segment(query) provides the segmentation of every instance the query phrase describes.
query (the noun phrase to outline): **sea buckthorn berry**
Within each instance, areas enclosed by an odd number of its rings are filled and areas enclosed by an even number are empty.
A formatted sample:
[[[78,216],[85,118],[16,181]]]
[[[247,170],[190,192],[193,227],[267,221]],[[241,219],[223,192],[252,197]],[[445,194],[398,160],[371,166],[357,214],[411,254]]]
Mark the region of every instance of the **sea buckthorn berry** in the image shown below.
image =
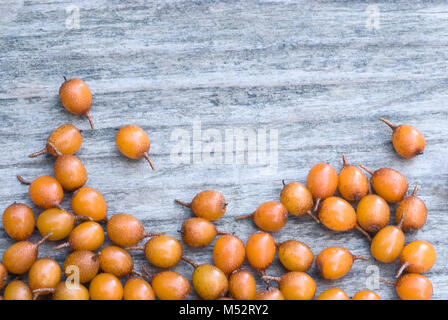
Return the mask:
[[[221,235],[226,234],[225,232],[221,232],[217,230],[214,224],[208,220],[202,218],[194,217],[187,220],[182,224],[181,233],[183,242],[190,246],[195,247],[199,247],[206,246],[212,242],[218,234]]]
[[[83,250],[94,251],[98,249],[103,243],[105,239],[104,231],[101,226],[97,223],[92,221],[88,221],[80,224],[73,229],[70,234],[67,242],[60,244],[52,249],[57,250],[64,248],[70,248],[73,250]]]
[[[258,291],[255,297],[255,300],[285,300],[284,296],[283,295],[279,289],[270,287],[272,288],[270,288],[266,290],[262,290]]]
[[[130,277],[126,282],[124,286],[124,292],[123,294],[124,300],[155,300],[155,295],[154,291],[151,286],[148,282],[140,278],[134,277]]]
[[[86,183],[88,178],[87,171],[84,165],[79,158],[73,155],[60,155],[56,160],[54,164],[54,173],[56,180],[58,180],[64,190],[71,191],[75,190],[81,187]]]
[[[424,202],[416,195],[418,190],[418,186],[415,187],[411,195],[401,200],[396,210],[395,217],[397,225],[405,212],[405,217],[403,221],[402,228],[404,231],[411,230],[417,230],[423,227],[426,221],[427,217],[427,208]]]
[[[336,231],[347,231],[353,229],[355,229],[359,231],[370,240],[370,236],[361,228],[357,224],[357,218],[356,213],[352,206],[347,201],[343,199],[338,197],[333,196],[325,199],[319,209],[318,214],[319,219],[328,229]]]
[[[195,269],[193,273],[192,279],[193,285],[197,294],[203,299],[208,300],[215,300],[218,298],[222,297],[227,293],[228,287],[228,281],[226,276],[218,267],[208,264],[198,265],[194,265]]]
[[[372,175],[371,181],[373,188],[378,195],[388,202],[395,203],[401,201],[406,193],[408,189],[408,183],[405,177],[399,172],[393,169],[387,168],[383,168],[373,171],[360,164],[359,166]]]
[[[8,276],[8,272],[5,266],[1,263],[0,264],[0,290],[6,285]]]
[[[115,276],[111,274],[107,273],[100,273],[92,279],[89,288],[89,292],[91,300],[122,300],[123,296],[123,287],[119,279]]]
[[[5,209],[2,218],[3,226],[6,232],[12,239],[16,241],[20,241],[27,240],[32,234],[34,230],[35,224],[35,220],[34,215],[32,211],[27,205],[19,203],[14,203]]]
[[[53,292],[53,300],[90,300],[89,292],[87,288],[81,284],[74,284],[68,285],[65,281],[59,283],[55,288],[48,291]]]
[[[86,187],[82,187],[75,193],[71,201],[71,206],[75,214],[82,216],[90,217],[95,221],[106,220],[107,206],[106,202],[103,196],[96,190],[92,188]]]
[[[64,210],[57,208],[52,208],[44,210],[38,217],[37,222],[37,227],[41,235],[45,236],[51,233],[48,240],[55,241],[61,240],[66,238],[70,233],[73,229],[75,224],[76,219],[74,215]]]
[[[371,253],[374,258],[379,261],[385,263],[390,263],[397,259],[400,255],[403,249],[405,241],[405,237],[403,232],[401,229],[401,223],[397,226],[387,226],[380,230],[375,236],[372,240],[371,245]]]
[[[134,246],[146,237],[151,237],[157,235],[152,233],[146,233],[143,225],[141,221],[129,214],[119,213],[121,214],[116,214],[109,219],[108,219],[106,228],[107,230],[107,234],[110,240],[117,245],[125,247]]]
[[[249,271],[245,270],[236,270],[232,272],[229,278],[229,291],[233,298],[237,300],[254,300],[256,295],[256,282],[253,276]]]
[[[38,255],[38,249],[40,245],[46,241],[51,234],[49,234],[37,242],[23,241],[17,242],[12,245],[6,249],[3,255],[2,261],[8,272],[19,275],[26,273],[31,267],[36,260]]]
[[[245,257],[245,248],[244,244],[238,237],[231,235],[222,235],[216,242],[213,249],[213,256],[215,265],[220,269],[226,274],[229,274],[235,270],[239,269],[244,261]]]
[[[350,299],[344,290],[337,288],[330,288],[321,293],[317,298],[317,300],[350,300]]]
[[[252,267],[260,271],[264,271],[268,267],[271,265],[275,257],[276,249],[275,241],[270,234],[262,232],[258,232],[251,235],[248,239],[246,243],[246,255],[249,262]]]
[[[403,300],[429,300],[431,297],[433,292],[433,288],[432,284],[429,279],[422,275],[414,273],[409,273],[404,275],[399,278],[395,285],[396,291],[399,297]]]
[[[29,194],[32,201],[38,206],[47,209],[55,207],[59,207],[62,201],[64,196],[63,189],[59,182],[55,179],[49,176],[42,176],[37,178],[31,182],[25,180],[20,176],[16,176],[21,183],[29,185]]]
[[[409,125],[401,125],[397,126],[385,119],[379,117],[379,120],[384,122],[393,130],[392,141],[394,148],[399,155],[405,158],[412,158],[418,155],[423,154],[426,144],[423,134],[418,130],[414,127]]]
[[[362,291],[358,291],[352,298],[352,300],[381,300],[381,299],[378,294],[373,291],[367,290],[360,290]]]
[[[145,255],[148,261],[153,265],[157,267],[164,268],[170,268],[176,265],[180,260],[182,256],[183,251],[182,246],[178,240],[172,237],[165,235],[160,235],[149,239],[145,246]]]
[[[80,251],[75,251],[68,255],[64,263],[64,270],[66,277],[72,276],[75,271],[79,277],[79,283],[85,283],[90,282],[98,273],[100,266],[100,260],[97,254],[90,251],[84,250],[78,250]]]
[[[178,273],[171,271],[163,271],[152,276],[152,280],[151,284],[156,296],[161,300],[184,300],[190,293],[191,287],[189,281],[182,275]]]
[[[369,192],[369,182],[362,170],[355,166],[348,163],[344,154],[343,156],[343,167],[339,173],[338,180],[338,189],[341,194],[343,198],[349,201],[359,201],[363,197]]]
[[[31,267],[28,274],[28,280],[30,288],[33,290],[34,298],[35,298],[43,293],[35,290],[39,289],[48,288],[53,288],[60,282],[61,278],[61,269],[56,261],[52,259],[47,258],[43,258],[36,261]]]
[[[310,248],[305,244],[299,241],[293,240],[288,240],[278,245],[278,256],[280,261],[284,267],[290,271],[297,271],[304,272],[308,270],[312,265],[314,260],[314,255]]]
[[[131,159],[142,159],[143,157],[148,161],[150,165],[153,170],[155,169],[152,161],[149,155],[150,145],[150,141],[147,135],[144,130],[139,127],[135,125],[126,125],[119,130],[116,135],[116,144],[120,152],[125,156]]]
[[[12,280],[6,287],[4,291],[4,300],[32,300],[33,296],[31,290],[27,284],[19,280]]]
[[[191,203],[187,203],[179,200],[175,200],[175,202],[183,206],[191,208],[191,209],[196,216],[210,221],[219,219],[224,215],[226,211],[227,203],[225,198],[223,194],[217,191],[211,190],[206,190],[197,194],[193,199]]]
[[[133,270],[134,264],[131,255],[125,250],[119,247],[115,246],[109,246],[102,249],[99,255],[100,261],[100,267],[102,271],[106,273],[110,273],[118,277],[123,277],[130,274]]]
[[[263,277],[264,280],[270,280],[278,282],[279,288],[283,295],[286,300],[312,300],[315,294],[316,289],[316,285],[314,280],[307,274],[302,272],[289,272],[280,277],[264,276]]]
[[[144,250],[146,258],[148,262],[157,267],[162,268],[170,268],[174,266],[181,260],[183,249],[181,243],[176,239],[170,236],[164,235],[158,235],[148,240],[145,246],[141,246],[127,247],[128,250]]]
[[[352,206],[345,200],[341,198],[332,196],[327,198],[323,201],[318,213],[319,218],[322,223],[328,228],[332,230],[339,231],[346,231],[352,229],[356,227],[356,213]]]
[[[374,194],[370,194],[363,197],[359,202],[356,211],[357,217],[357,221],[360,227],[366,231],[370,233],[375,233],[386,226],[390,219],[390,210],[389,206],[385,200],[379,196]]]
[[[255,224],[261,229],[265,231],[274,232],[279,230],[284,227],[287,221],[288,217],[288,212],[283,204],[279,202],[273,201],[269,201],[261,204],[253,214],[237,217],[236,220],[240,220],[244,219],[249,218],[253,219]]]
[[[338,279],[346,275],[350,270],[355,260],[369,260],[369,258],[362,256],[356,256],[350,253],[347,249],[340,247],[330,247],[323,250],[317,255],[316,260],[316,267],[321,276],[327,279],[333,280]]]
[[[313,196],[309,190],[302,184],[298,182],[292,182],[283,186],[280,196],[281,203],[285,206],[288,212],[295,216],[301,216],[308,215],[319,224],[319,221],[312,213],[314,203]]]
[[[94,126],[93,121],[90,115],[90,110],[92,103],[92,95],[90,90],[86,83],[80,79],[75,78],[68,80],[64,81],[59,90],[59,97],[62,104],[66,110],[74,114],[78,115],[82,115],[86,116],[93,130]]]
[[[434,264],[436,260],[436,252],[433,246],[427,241],[418,240],[412,242],[405,246],[401,254],[400,261],[401,266],[396,276],[398,278],[401,274],[404,270],[411,273],[423,273],[431,269]]]
[[[314,211],[316,211],[319,205],[320,201],[325,199],[333,195],[337,188],[338,180],[338,176],[336,171],[331,165],[324,163],[319,163],[312,167],[309,172],[307,178],[307,185],[309,190],[312,194],[316,202]]]
[[[73,154],[77,152],[81,146],[82,142],[82,136],[80,131],[74,126],[70,124],[64,124],[59,127],[52,132],[47,141],[46,147],[37,152],[28,156],[32,158],[47,153],[49,153],[56,157],[58,152],[61,154]]]

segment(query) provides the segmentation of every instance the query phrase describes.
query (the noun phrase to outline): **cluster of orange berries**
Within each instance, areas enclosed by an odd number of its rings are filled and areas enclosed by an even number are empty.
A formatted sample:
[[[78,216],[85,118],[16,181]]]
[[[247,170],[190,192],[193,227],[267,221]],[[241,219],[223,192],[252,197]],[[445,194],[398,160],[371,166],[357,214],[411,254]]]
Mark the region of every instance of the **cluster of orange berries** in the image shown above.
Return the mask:
[[[251,218],[261,231],[251,235],[245,245],[237,236],[217,231],[212,221],[218,219],[225,213],[226,203],[224,196],[218,192],[209,190],[199,193],[190,204],[176,200],[180,204],[191,208],[196,217],[186,220],[182,226],[182,239],[188,245],[196,247],[209,245],[219,233],[213,249],[214,265],[194,265],[193,284],[198,295],[205,299],[216,299],[224,296],[229,290],[231,298],[240,299],[280,299],[309,300],[315,298],[316,282],[306,273],[314,263],[320,275],[327,280],[339,279],[349,272],[355,260],[369,260],[368,257],[354,255],[343,247],[330,247],[323,250],[315,257],[309,245],[293,239],[278,244],[268,232],[275,232],[283,228],[287,222],[289,213],[295,216],[309,216],[330,230],[342,232],[357,229],[371,242],[371,254],[377,260],[384,263],[390,263],[400,257],[400,267],[396,276],[399,281],[393,282],[400,299],[429,299],[432,294],[432,283],[422,274],[432,268],[436,259],[435,248],[427,241],[414,241],[405,246],[404,231],[420,229],[426,223],[427,209],[423,201],[416,195],[417,186],[410,196],[405,197],[408,187],[407,179],[395,169],[383,168],[373,172],[362,166],[372,174],[371,183],[376,194],[372,193],[369,181],[360,168],[349,164],[343,155],[343,167],[339,173],[329,164],[321,163],[312,167],[308,174],[306,186],[298,182],[285,183],[280,195],[280,201],[269,201],[261,204],[252,214],[238,217],[237,220]],[[259,271],[268,286],[267,290],[256,291],[255,280],[251,273],[240,268],[246,257],[253,269]],[[289,272],[280,277],[266,275],[265,271],[274,261],[277,249],[279,261]],[[332,288],[321,293],[317,299],[346,300],[348,296],[341,288]],[[362,290],[353,295],[353,300],[379,300],[378,294],[369,290]],[[387,202],[394,203],[399,202],[395,215],[397,226],[387,225],[390,219],[390,208]],[[278,289],[271,286],[270,281],[278,282]],[[348,201],[358,203],[356,211]],[[341,196],[334,196],[338,188]]]
[[[309,172],[306,186],[297,182],[286,183],[280,195],[280,202],[271,201],[261,204],[254,213],[236,219],[251,218],[261,231],[251,235],[245,244],[235,235],[217,230],[213,222],[225,214],[227,206],[226,198],[219,191],[207,190],[197,194],[190,204],[176,199],[179,204],[190,208],[196,217],[187,220],[182,224],[181,235],[184,243],[193,247],[207,246],[219,235],[213,247],[214,264],[197,264],[183,255],[183,248],[180,241],[168,235],[146,232],[140,220],[128,214],[120,213],[107,218],[107,203],[96,189],[84,186],[87,180],[87,171],[80,159],[73,155],[82,145],[82,134],[73,126],[68,124],[60,127],[51,134],[44,149],[30,156],[48,153],[56,157],[53,177],[41,176],[30,182],[18,176],[21,182],[29,185],[29,195],[33,203],[44,210],[36,220],[32,211],[26,204],[14,203],[4,211],[2,219],[5,231],[16,242],[5,250],[0,268],[0,290],[5,287],[3,298],[9,300],[23,300],[48,295],[57,300],[153,300],[157,298],[165,300],[176,300],[188,298],[192,286],[187,278],[176,272],[167,270],[152,274],[143,263],[141,272],[136,270],[130,251],[143,251],[147,261],[157,268],[170,269],[183,260],[193,266],[192,284],[198,296],[204,299],[242,299],[246,300],[289,299],[314,299],[316,288],[314,280],[306,273],[314,263],[321,276],[326,279],[339,279],[349,272],[355,260],[367,260],[367,257],[354,255],[342,247],[326,248],[315,257],[309,246],[294,239],[277,244],[269,232],[279,231],[286,224],[289,212],[295,216],[309,216],[329,229],[342,232],[355,229],[363,233],[371,242],[371,255],[380,262],[390,263],[400,257],[400,267],[397,274],[396,290],[401,299],[430,299],[432,292],[432,283],[421,274],[433,267],[436,257],[434,247],[426,241],[414,241],[405,246],[405,237],[403,231],[420,229],[426,221],[427,211],[425,204],[416,194],[417,187],[410,196],[405,197],[408,187],[407,179],[397,171],[387,168],[372,171],[362,166],[371,176],[371,184],[360,168],[349,164],[343,156],[343,167],[339,173],[329,164],[316,164]],[[63,82],[59,94],[63,106],[71,112],[87,116],[93,129],[93,122],[89,114],[92,98],[88,86],[80,78]],[[122,128],[116,134],[116,144],[121,153],[132,159],[146,158],[154,170],[154,166],[149,156],[150,142],[145,132],[139,127],[130,125]],[[424,150],[424,139],[414,127],[394,126],[387,122],[394,130],[394,148],[405,157],[415,156]],[[68,248],[73,251],[65,258],[63,271],[54,259],[38,257],[39,246],[46,241],[57,241],[68,239],[52,249],[59,250]],[[259,272],[269,289],[257,291],[256,282],[252,273],[240,268],[246,258],[251,266]],[[277,251],[280,262],[289,272],[279,277],[266,275],[266,270],[274,261]],[[348,299],[348,295],[338,287],[323,292],[317,299]],[[376,300],[380,297],[374,291],[364,290],[354,294],[353,299]],[[387,226],[390,218],[390,209],[388,203],[399,203],[395,217],[398,226]],[[72,213],[61,206],[65,191],[74,192],[71,202]],[[36,226],[43,238],[37,242],[28,241]],[[101,222],[106,222],[107,237],[114,244],[102,248],[106,238]],[[19,277],[7,283],[8,274],[15,274]],[[28,284],[19,278],[28,272]],[[349,202],[358,202],[356,211]],[[123,287],[120,277],[128,277]],[[149,238],[143,246],[138,244],[145,238]],[[271,281],[278,282],[278,289],[272,286]],[[74,274],[76,279],[73,283],[68,281]],[[342,197],[334,196],[338,188]],[[63,272],[67,281],[61,281]]]

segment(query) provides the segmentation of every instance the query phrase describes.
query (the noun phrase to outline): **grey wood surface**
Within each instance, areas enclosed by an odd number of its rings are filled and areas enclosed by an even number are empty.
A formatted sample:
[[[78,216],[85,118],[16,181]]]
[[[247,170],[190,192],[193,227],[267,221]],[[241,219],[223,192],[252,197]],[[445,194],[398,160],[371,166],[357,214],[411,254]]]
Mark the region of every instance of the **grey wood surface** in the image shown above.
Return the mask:
[[[49,156],[29,160],[26,155],[40,149],[51,131],[62,123],[72,123],[83,130],[84,143],[78,154],[89,171],[88,185],[101,191],[108,202],[108,216],[125,211],[143,220],[148,231],[163,231],[178,238],[181,223],[192,214],[172,202],[176,198],[189,201],[200,190],[215,189],[224,193],[229,203],[227,214],[216,223],[220,230],[233,232],[244,241],[257,230],[251,221],[234,221],[234,216],[251,212],[263,201],[278,199],[283,179],[305,182],[308,169],[317,162],[329,162],[339,171],[343,152],[354,163],[360,162],[372,168],[391,167],[400,171],[409,179],[410,189],[416,184],[421,186],[420,195],[429,209],[428,222],[422,230],[406,235],[406,242],[418,239],[431,241],[437,249],[437,263],[427,275],[434,285],[434,299],[448,298],[447,256],[446,252],[448,220],[446,201],[448,195],[447,168],[448,114],[447,110],[448,4],[443,1],[378,1],[372,10],[365,1],[191,1],[24,1],[2,0],[0,20],[0,139],[2,147],[0,154],[0,211],[15,201],[31,204],[25,187],[17,182],[15,175],[20,174],[29,179],[52,172],[53,159]],[[170,139],[175,129],[185,129],[192,135],[193,121],[201,121],[202,130],[215,129],[224,137],[226,129],[278,130],[278,169],[263,175],[264,163],[242,163],[176,163],[170,155],[177,142]],[[308,244],[316,254],[329,245],[343,246],[356,254],[369,255],[369,245],[357,232],[338,233],[329,231],[307,219],[290,218],[287,226],[274,234],[276,240],[298,239]],[[63,76],[83,78],[93,91],[92,115],[97,129],[90,130],[86,119],[69,114],[58,103],[58,90]],[[148,132],[152,142],[151,155],[157,170],[153,172],[146,162],[128,160],[118,153],[114,141],[116,129],[127,123],[139,124]],[[411,160],[403,160],[393,152],[390,129],[376,119],[381,116],[394,122],[414,125],[424,133],[427,143],[424,155]],[[366,287],[371,265],[379,266],[381,279],[392,279],[398,264],[357,261],[348,276],[336,281],[323,281],[314,268],[309,272],[317,281],[317,294],[330,287],[340,287],[350,295]],[[195,250],[184,246],[185,255],[200,263],[212,263],[212,246]],[[74,4],[79,9],[79,29],[71,29],[66,9]],[[61,261],[67,252],[52,252],[53,242],[41,247],[40,257],[52,257]],[[377,291],[383,299],[397,299],[393,287],[382,284]],[[0,255],[13,242],[0,229]],[[285,272],[277,260],[266,272],[270,275],[279,275]],[[180,262],[174,269],[191,278],[192,268]],[[377,26],[367,21],[376,7],[379,11]],[[136,263],[144,262],[144,255],[133,253]],[[63,206],[68,207],[71,195],[67,192]],[[42,210],[33,206],[36,216]],[[37,230],[31,239],[39,238]],[[264,285],[257,276],[259,288]]]

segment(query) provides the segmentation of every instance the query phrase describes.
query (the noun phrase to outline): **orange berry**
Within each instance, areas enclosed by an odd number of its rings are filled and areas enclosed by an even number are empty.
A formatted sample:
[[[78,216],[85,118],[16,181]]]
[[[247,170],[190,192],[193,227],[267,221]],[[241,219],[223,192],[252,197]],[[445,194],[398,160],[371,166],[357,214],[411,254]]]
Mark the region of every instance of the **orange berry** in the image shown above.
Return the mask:
[[[18,241],[27,240],[32,234],[34,230],[35,224],[35,220],[34,215],[32,211],[27,205],[19,203],[14,203],[5,209],[2,218],[3,226],[6,232],[13,240]]]
[[[107,211],[107,206],[106,202],[101,194],[96,190],[92,188],[86,187],[82,187],[75,193],[71,201],[71,206],[76,215],[90,217],[95,221],[105,220]]]
[[[350,299],[344,290],[337,288],[330,288],[321,293],[317,298],[317,300],[350,300]]]
[[[154,166],[149,156],[150,145],[150,141],[145,131],[139,127],[135,125],[126,125],[119,130],[116,135],[116,143],[117,147],[122,154],[127,157],[131,159],[141,159],[144,157],[149,163],[152,169],[154,170]]]
[[[338,180],[338,189],[341,194],[343,198],[349,201],[357,201],[366,195],[369,191],[369,182],[362,170],[355,166],[348,163],[344,154],[343,156],[343,167],[339,173]]]
[[[90,115],[90,110],[92,103],[92,95],[89,88],[83,80],[75,78],[74,79],[66,80],[61,86],[59,90],[59,97],[62,104],[66,110],[74,114],[79,115],[83,115],[87,117],[89,121],[90,125],[93,130],[94,125]]]
[[[352,300],[381,300],[378,294],[372,291],[368,290],[360,290],[362,291],[358,291],[352,298]]]
[[[405,158],[412,158],[418,155],[423,154],[426,144],[424,137],[421,132],[414,127],[409,125],[401,125],[397,126],[393,124],[387,120],[380,118],[379,120],[385,123],[393,130],[392,141],[394,148],[399,155]]]
[[[229,274],[240,267],[244,261],[245,255],[245,248],[244,244],[238,237],[231,235],[222,235],[216,242],[213,249],[213,256],[215,265],[220,269],[226,274]]]
[[[276,247],[275,242],[271,235],[267,233],[262,232],[258,232],[251,235],[248,239],[246,243],[246,255],[249,262],[252,267],[258,270],[262,271],[271,265],[275,257]]]
[[[193,199],[191,203],[186,203],[179,200],[174,200],[179,204],[183,206],[190,207],[194,214],[198,217],[203,218],[210,221],[219,219],[225,214],[227,205],[226,200],[223,194],[217,191],[211,190],[206,190],[197,194]]]
[[[366,231],[371,233],[375,233],[386,226],[390,219],[390,210],[389,206],[385,200],[379,196],[374,194],[370,194],[363,197],[359,202],[356,211],[358,225]]]

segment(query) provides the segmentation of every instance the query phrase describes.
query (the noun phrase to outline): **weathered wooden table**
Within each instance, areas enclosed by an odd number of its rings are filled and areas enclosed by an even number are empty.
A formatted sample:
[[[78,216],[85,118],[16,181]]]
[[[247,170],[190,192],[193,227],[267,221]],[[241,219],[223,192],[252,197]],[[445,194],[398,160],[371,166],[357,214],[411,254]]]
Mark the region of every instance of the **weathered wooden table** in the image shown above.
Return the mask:
[[[447,172],[447,119],[448,3],[382,1],[369,6],[363,1],[349,1],[336,4],[320,1],[194,1],[91,1],[59,2],[2,0],[0,20],[0,138],[2,149],[0,156],[0,207],[1,211],[14,201],[30,203],[26,187],[17,182],[15,175],[20,174],[29,179],[52,172],[53,160],[49,155],[30,160],[26,155],[40,149],[51,131],[62,123],[72,123],[83,130],[84,142],[78,156],[84,161],[89,173],[88,185],[100,190],[108,201],[108,216],[121,212],[130,213],[143,220],[148,231],[162,231],[179,238],[180,224],[192,214],[174,203],[174,199],[190,200],[200,190],[217,189],[224,193],[229,202],[228,213],[216,223],[220,230],[233,232],[245,241],[256,229],[251,221],[234,221],[235,216],[253,211],[261,202],[278,199],[283,179],[305,182],[308,169],[317,162],[328,162],[340,170],[342,153],[353,163],[360,162],[372,168],[393,167],[408,177],[410,189],[416,184],[421,186],[420,195],[429,209],[428,222],[422,230],[407,235],[407,242],[417,239],[431,240],[438,252],[437,264],[427,275],[434,283],[434,299],[447,298],[446,253],[448,223],[446,200],[448,195]],[[344,246],[356,254],[369,255],[369,247],[365,239],[356,232],[338,233],[329,231],[306,218],[300,219],[291,216],[286,227],[273,235],[277,241],[297,239],[309,244],[315,254],[331,245]],[[317,280],[317,294],[330,287],[340,287],[350,295],[372,284],[372,278],[391,279],[398,265],[358,261],[348,275],[337,281],[323,281],[313,268],[309,273]],[[63,76],[84,78],[94,94],[92,114],[97,129],[91,131],[86,119],[67,113],[58,102],[58,90]],[[119,154],[114,143],[116,129],[129,122],[141,125],[151,137],[151,155],[157,169],[153,172],[145,161],[130,161]],[[424,155],[411,160],[402,159],[394,153],[390,140],[392,131],[376,119],[381,116],[394,122],[415,125],[425,134],[427,145]],[[185,246],[185,255],[200,263],[212,263],[212,246],[195,250]],[[391,286],[382,284],[376,290],[384,300],[398,298]],[[62,260],[66,252],[52,252],[50,242],[41,248],[40,255]],[[231,146],[230,133],[242,134],[250,137],[248,145],[237,141]],[[13,242],[0,230],[0,255]],[[190,265],[180,263],[174,269],[190,278],[192,273]],[[276,262],[266,271],[270,275],[279,275],[286,271]],[[134,255],[137,264],[144,260],[143,253]],[[67,193],[63,206],[68,208],[71,195]],[[33,207],[36,215],[42,210]],[[39,238],[37,230],[32,239]]]

